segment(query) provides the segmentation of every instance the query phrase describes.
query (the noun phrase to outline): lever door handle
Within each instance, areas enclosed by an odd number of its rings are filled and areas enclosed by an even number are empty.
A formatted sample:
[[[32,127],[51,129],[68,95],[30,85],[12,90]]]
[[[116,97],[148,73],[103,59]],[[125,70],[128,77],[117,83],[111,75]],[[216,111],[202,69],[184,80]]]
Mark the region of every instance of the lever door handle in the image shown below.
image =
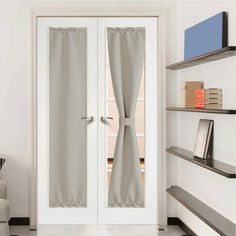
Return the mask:
[[[113,120],[113,117],[107,117],[101,116],[101,121],[105,121],[109,119],[112,120]]]
[[[81,118],[82,120],[86,119],[87,121],[92,122],[94,120],[93,116],[89,116],[91,117],[83,117]]]

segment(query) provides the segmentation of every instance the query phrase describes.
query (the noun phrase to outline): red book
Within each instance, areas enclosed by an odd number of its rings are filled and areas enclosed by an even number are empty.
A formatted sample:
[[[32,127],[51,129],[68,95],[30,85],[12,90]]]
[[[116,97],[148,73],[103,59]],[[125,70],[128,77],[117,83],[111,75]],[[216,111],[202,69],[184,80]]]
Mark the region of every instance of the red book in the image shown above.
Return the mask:
[[[198,98],[204,98],[206,96],[203,94],[196,94],[195,97]]]
[[[203,98],[196,98],[195,100],[196,104],[198,102],[205,102],[205,99]]]
[[[205,90],[203,89],[196,89],[195,92],[195,94],[205,94]]]
[[[196,103],[195,107],[198,108],[204,108],[206,106],[204,104],[200,105],[197,105]]]
[[[195,107],[205,107],[205,104],[195,104]]]

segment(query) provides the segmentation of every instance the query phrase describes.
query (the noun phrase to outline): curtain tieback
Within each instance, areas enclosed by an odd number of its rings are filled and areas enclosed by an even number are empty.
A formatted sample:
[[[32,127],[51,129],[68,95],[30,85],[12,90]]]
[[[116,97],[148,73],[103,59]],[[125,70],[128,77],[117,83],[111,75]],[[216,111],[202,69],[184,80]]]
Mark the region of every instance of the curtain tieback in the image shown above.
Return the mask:
[[[135,121],[135,118],[131,117],[120,117],[119,120],[119,125],[122,126],[129,126],[134,125]]]

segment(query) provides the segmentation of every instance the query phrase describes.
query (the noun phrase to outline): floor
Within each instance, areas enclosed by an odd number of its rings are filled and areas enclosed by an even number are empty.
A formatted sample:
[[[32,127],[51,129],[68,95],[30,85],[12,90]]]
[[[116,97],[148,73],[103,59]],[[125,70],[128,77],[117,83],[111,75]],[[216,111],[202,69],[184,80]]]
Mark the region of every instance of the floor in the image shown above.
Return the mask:
[[[159,227],[155,225],[135,225],[137,226],[129,225],[98,225],[100,226],[92,225],[90,226],[84,225],[80,226],[40,226],[37,231],[29,231],[29,228],[25,226],[10,226],[10,234],[16,236],[75,236],[180,236],[184,234],[184,233],[178,226]],[[163,229],[165,231],[159,231]]]

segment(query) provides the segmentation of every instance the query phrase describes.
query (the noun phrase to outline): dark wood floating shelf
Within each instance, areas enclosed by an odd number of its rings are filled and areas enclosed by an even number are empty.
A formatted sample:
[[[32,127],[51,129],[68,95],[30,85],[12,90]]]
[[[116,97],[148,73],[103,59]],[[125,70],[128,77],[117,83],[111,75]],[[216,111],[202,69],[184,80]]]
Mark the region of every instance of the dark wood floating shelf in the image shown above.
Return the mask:
[[[169,188],[168,187],[167,191],[169,194],[182,204],[194,214],[198,217],[208,225],[214,230],[221,235],[228,236],[235,236],[236,230],[235,232],[236,226],[233,222],[232,222],[204,203],[183,189],[177,186],[173,186]]]
[[[234,109],[202,109],[190,108],[174,107],[167,107],[166,110],[169,111],[174,111],[191,112],[197,112],[206,113],[223,114],[236,114],[236,110]]]
[[[179,147],[171,147],[166,149],[167,152],[198,165],[209,170],[226,177],[229,178],[236,178],[236,167],[217,160],[211,159],[204,159],[198,158],[193,156],[193,152],[187,150]]]
[[[172,64],[167,66],[166,68],[172,70],[180,70],[186,68],[213,61],[229,57],[235,56],[236,54],[236,46],[229,46],[224,48],[208,53],[204,54],[200,56],[187,60],[182,61],[177,63]]]

